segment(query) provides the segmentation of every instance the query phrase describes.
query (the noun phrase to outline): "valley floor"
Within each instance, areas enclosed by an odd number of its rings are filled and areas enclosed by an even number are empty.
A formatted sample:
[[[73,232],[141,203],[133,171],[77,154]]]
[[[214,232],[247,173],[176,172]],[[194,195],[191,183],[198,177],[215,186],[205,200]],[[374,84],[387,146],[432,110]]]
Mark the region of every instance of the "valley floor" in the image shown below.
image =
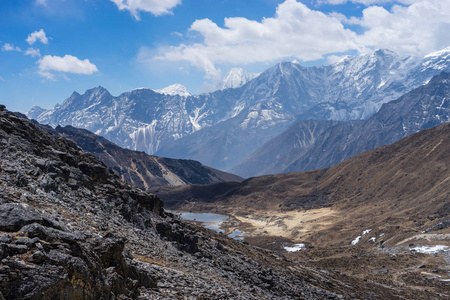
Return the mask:
[[[279,252],[293,261],[324,273],[338,280],[354,285],[356,281],[362,281],[371,286],[371,290],[375,290],[380,293],[387,288],[395,291],[400,298],[409,299],[413,297],[419,299],[450,299],[450,230],[441,230],[439,234],[421,233],[409,237],[399,241],[391,239],[381,240],[384,235],[373,237],[370,231],[358,238],[351,237],[356,245],[349,244],[333,247],[312,243],[314,232],[330,229],[332,224],[342,217],[339,212],[330,208],[324,208],[301,211],[265,211],[237,212],[233,213],[221,211],[216,208],[213,212],[226,214],[229,218],[223,222],[220,227],[226,235],[237,231],[244,232],[243,238],[245,242],[255,246]],[[298,251],[289,252],[285,250],[299,244]]]

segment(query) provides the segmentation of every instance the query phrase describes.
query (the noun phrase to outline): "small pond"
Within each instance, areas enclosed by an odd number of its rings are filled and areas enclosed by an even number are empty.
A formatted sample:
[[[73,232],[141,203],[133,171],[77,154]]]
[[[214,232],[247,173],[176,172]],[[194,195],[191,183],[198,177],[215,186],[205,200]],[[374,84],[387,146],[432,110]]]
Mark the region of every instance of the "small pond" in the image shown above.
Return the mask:
[[[208,229],[213,230],[217,232],[224,233],[225,231],[219,228],[223,222],[229,218],[228,216],[218,214],[210,213],[180,213],[180,217],[185,220],[194,221],[202,223],[202,226]],[[227,236],[237,240],[243,240],[242,235],[243,237],[244,233],[237,230]]]

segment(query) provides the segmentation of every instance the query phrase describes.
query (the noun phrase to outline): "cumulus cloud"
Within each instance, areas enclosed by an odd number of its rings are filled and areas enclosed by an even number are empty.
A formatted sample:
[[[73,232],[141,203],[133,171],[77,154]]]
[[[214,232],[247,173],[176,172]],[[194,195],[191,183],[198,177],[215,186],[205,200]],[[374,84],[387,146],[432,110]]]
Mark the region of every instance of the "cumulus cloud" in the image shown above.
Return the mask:
[[[338,60],[339,56],[351,50],[362,53],[381,48],[387,48],[405,55],[423,55],[449,46],[450,36],[450,1],[434,0],[349,0],[353,2],[368,5],[363,11],[362,17],[347,17],[338,13],[325,14],[319,11],[311,9],[297,0],[288,0],[278,5],[275,16],[258,21],[238,17],[226,18],[223,27],[208,19],[196,20],[188,30],[201,38],[201,42],[161,47],[155,49],[141,48],[137,59],[143,61],[154,61],[158,60],[176,62],[184,61],[204,71],[207,79],[217,79],[220,75],[219,65],[223,64],[240,65],[253,63],[270,62],[295,57],[304,61],[313,61],[327,57],[329,63]],[[389,10],[372,4],[393,3]],[[334,4],[349,2],[348,0],[322,0]],[[345,27],[347,24],[359,27],[358,33]]]
[[[417,1],[409,6],[394,5],[390,11],[380,6],[372,6],[364,9],[362,18],[350,18],[350,22],[361,26],[367,30],[358,37],[358,44],[363,47],[380,48],[387,48],[406,55],[422,55],[449,46],[450,36],[450,1],[434,0]]]
[[[26,40],[30,45],[34,44],[35,42],[39,40],[42,44],[46,44],[48,43],[48,39],[43,29],[34,32],[29,35]]]
[[[167,14],[171,14],[172,12],[171,10],[178,5],[181,4],[181,0],[109,0],[116,4],[120,10],[127,10],[138,20],[140,19],[139,12],[147,12],[151,13],[156,16]]]
[[[33,57],[39,57],[41,56],[40,51],[40,49],[35,49],[31,47],[27,49],[24,54],[27,55],[29,55]]]
[[[92,75],[93,73],[98,71],[97,67],[93,64],[87,59],[81,60],[71,55],[66,55],[63,57],[46,55],[38,61],[40,75],[49,79],[54,79],[55,75],[53,72],[67,73],[77,74]]]
[[[357,48],[355,41],[356,34],[345,28],[337,18],[309,8],[303,4],[294,0],[287,0],[278,6],[274,18],[265,18],[260,22],[238,17],[225,19],[225,23],[223,28],[208,19],[197,20],[191,26],[189,30],[200,34],[203,39],[202,43],[169,47],[159,49],[160,54],[155,59],[174,61],[187,61],[206,72],[207,78],[212,79],[218,76],[221,72],[215,66],[220,63],[243,64],[271,61],[288,57],[298,57],[305,61],[311,61],[323,58],[324,54],[336,52],[342,52]]]
[[[2,48],[3,51],[12,51],[21,52],[21,49],[18,47],[8,43],[5,43]]]
[[[348,2],[354,3],[363,4],[367,6],[371,5],[380,4],[395,3],[410,4],[421,1],[419,0],[318,0],[317,2],[320,4],[328,4],[335,5],[344,4]]]

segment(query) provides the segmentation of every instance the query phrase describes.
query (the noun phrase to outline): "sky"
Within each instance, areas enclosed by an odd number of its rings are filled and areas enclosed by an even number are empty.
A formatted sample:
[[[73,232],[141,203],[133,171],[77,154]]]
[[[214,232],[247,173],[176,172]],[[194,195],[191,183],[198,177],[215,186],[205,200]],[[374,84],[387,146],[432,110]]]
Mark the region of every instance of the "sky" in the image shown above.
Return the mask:
[[[177,83],[184,85],[193,94],[212,91],[232,67],[241,67],[248,72],[259,73],[280,61],[294,59],[307,66],[335,63],[343,55],[360,55],[382,48],[390,49],[401,55],[421,56],[450,46],[450,0],[216,0],[0,0],[0,104],[5,104],[9,110],[26,112],[34,105],[49,109],[68,98],[74,90],[81,93],[90,88],[103,86],[116,96],[123,92],[142,87],[158,89]]]

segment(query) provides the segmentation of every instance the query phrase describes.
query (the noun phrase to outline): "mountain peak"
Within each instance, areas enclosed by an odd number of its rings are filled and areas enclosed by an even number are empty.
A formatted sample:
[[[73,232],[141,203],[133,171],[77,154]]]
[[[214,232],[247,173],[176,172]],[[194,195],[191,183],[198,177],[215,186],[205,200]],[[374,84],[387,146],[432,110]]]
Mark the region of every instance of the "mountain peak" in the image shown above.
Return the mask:
[[[90,95],[95,96],[93,95],[98,95],[106,93],[106,94],[110,95],[109,91],[105,88],[101,86],[99,86],[86,90],[85,95]],[[81,95],[79,93],[75,92],[74,91],[73,95],[77,96]]]
[[[448,47],[443,49],[442,49],[438,51],[430,53],[426,55],[425,54],[425,58],[439,57],[441,56],[450,54],[450,47]]]
[[[40,107],[35,105],[35,106],[32,107],[28,113],[26,113],[26,116],[31,119],[35,119],[44,112],[47,110]]]
[[[373,55],[378,56],[384,56],[389,55],[391,56],[396,54],[392,51],[388,49],[378,49],[374,51]]]
[[[260,74],[249,73],[244,70],[241,68],[232,68],[223,79],[221,83],[219,85],[219,89],[222,90],[230,88],[237,88],[242,86],[246,83],[259,75]]]
[[[174,84],[161,89],[155,90],[155,92],[162,94],[174,96],[175,95],[183,96],[186,97],[191,96],[186,87],[180,84]]]

